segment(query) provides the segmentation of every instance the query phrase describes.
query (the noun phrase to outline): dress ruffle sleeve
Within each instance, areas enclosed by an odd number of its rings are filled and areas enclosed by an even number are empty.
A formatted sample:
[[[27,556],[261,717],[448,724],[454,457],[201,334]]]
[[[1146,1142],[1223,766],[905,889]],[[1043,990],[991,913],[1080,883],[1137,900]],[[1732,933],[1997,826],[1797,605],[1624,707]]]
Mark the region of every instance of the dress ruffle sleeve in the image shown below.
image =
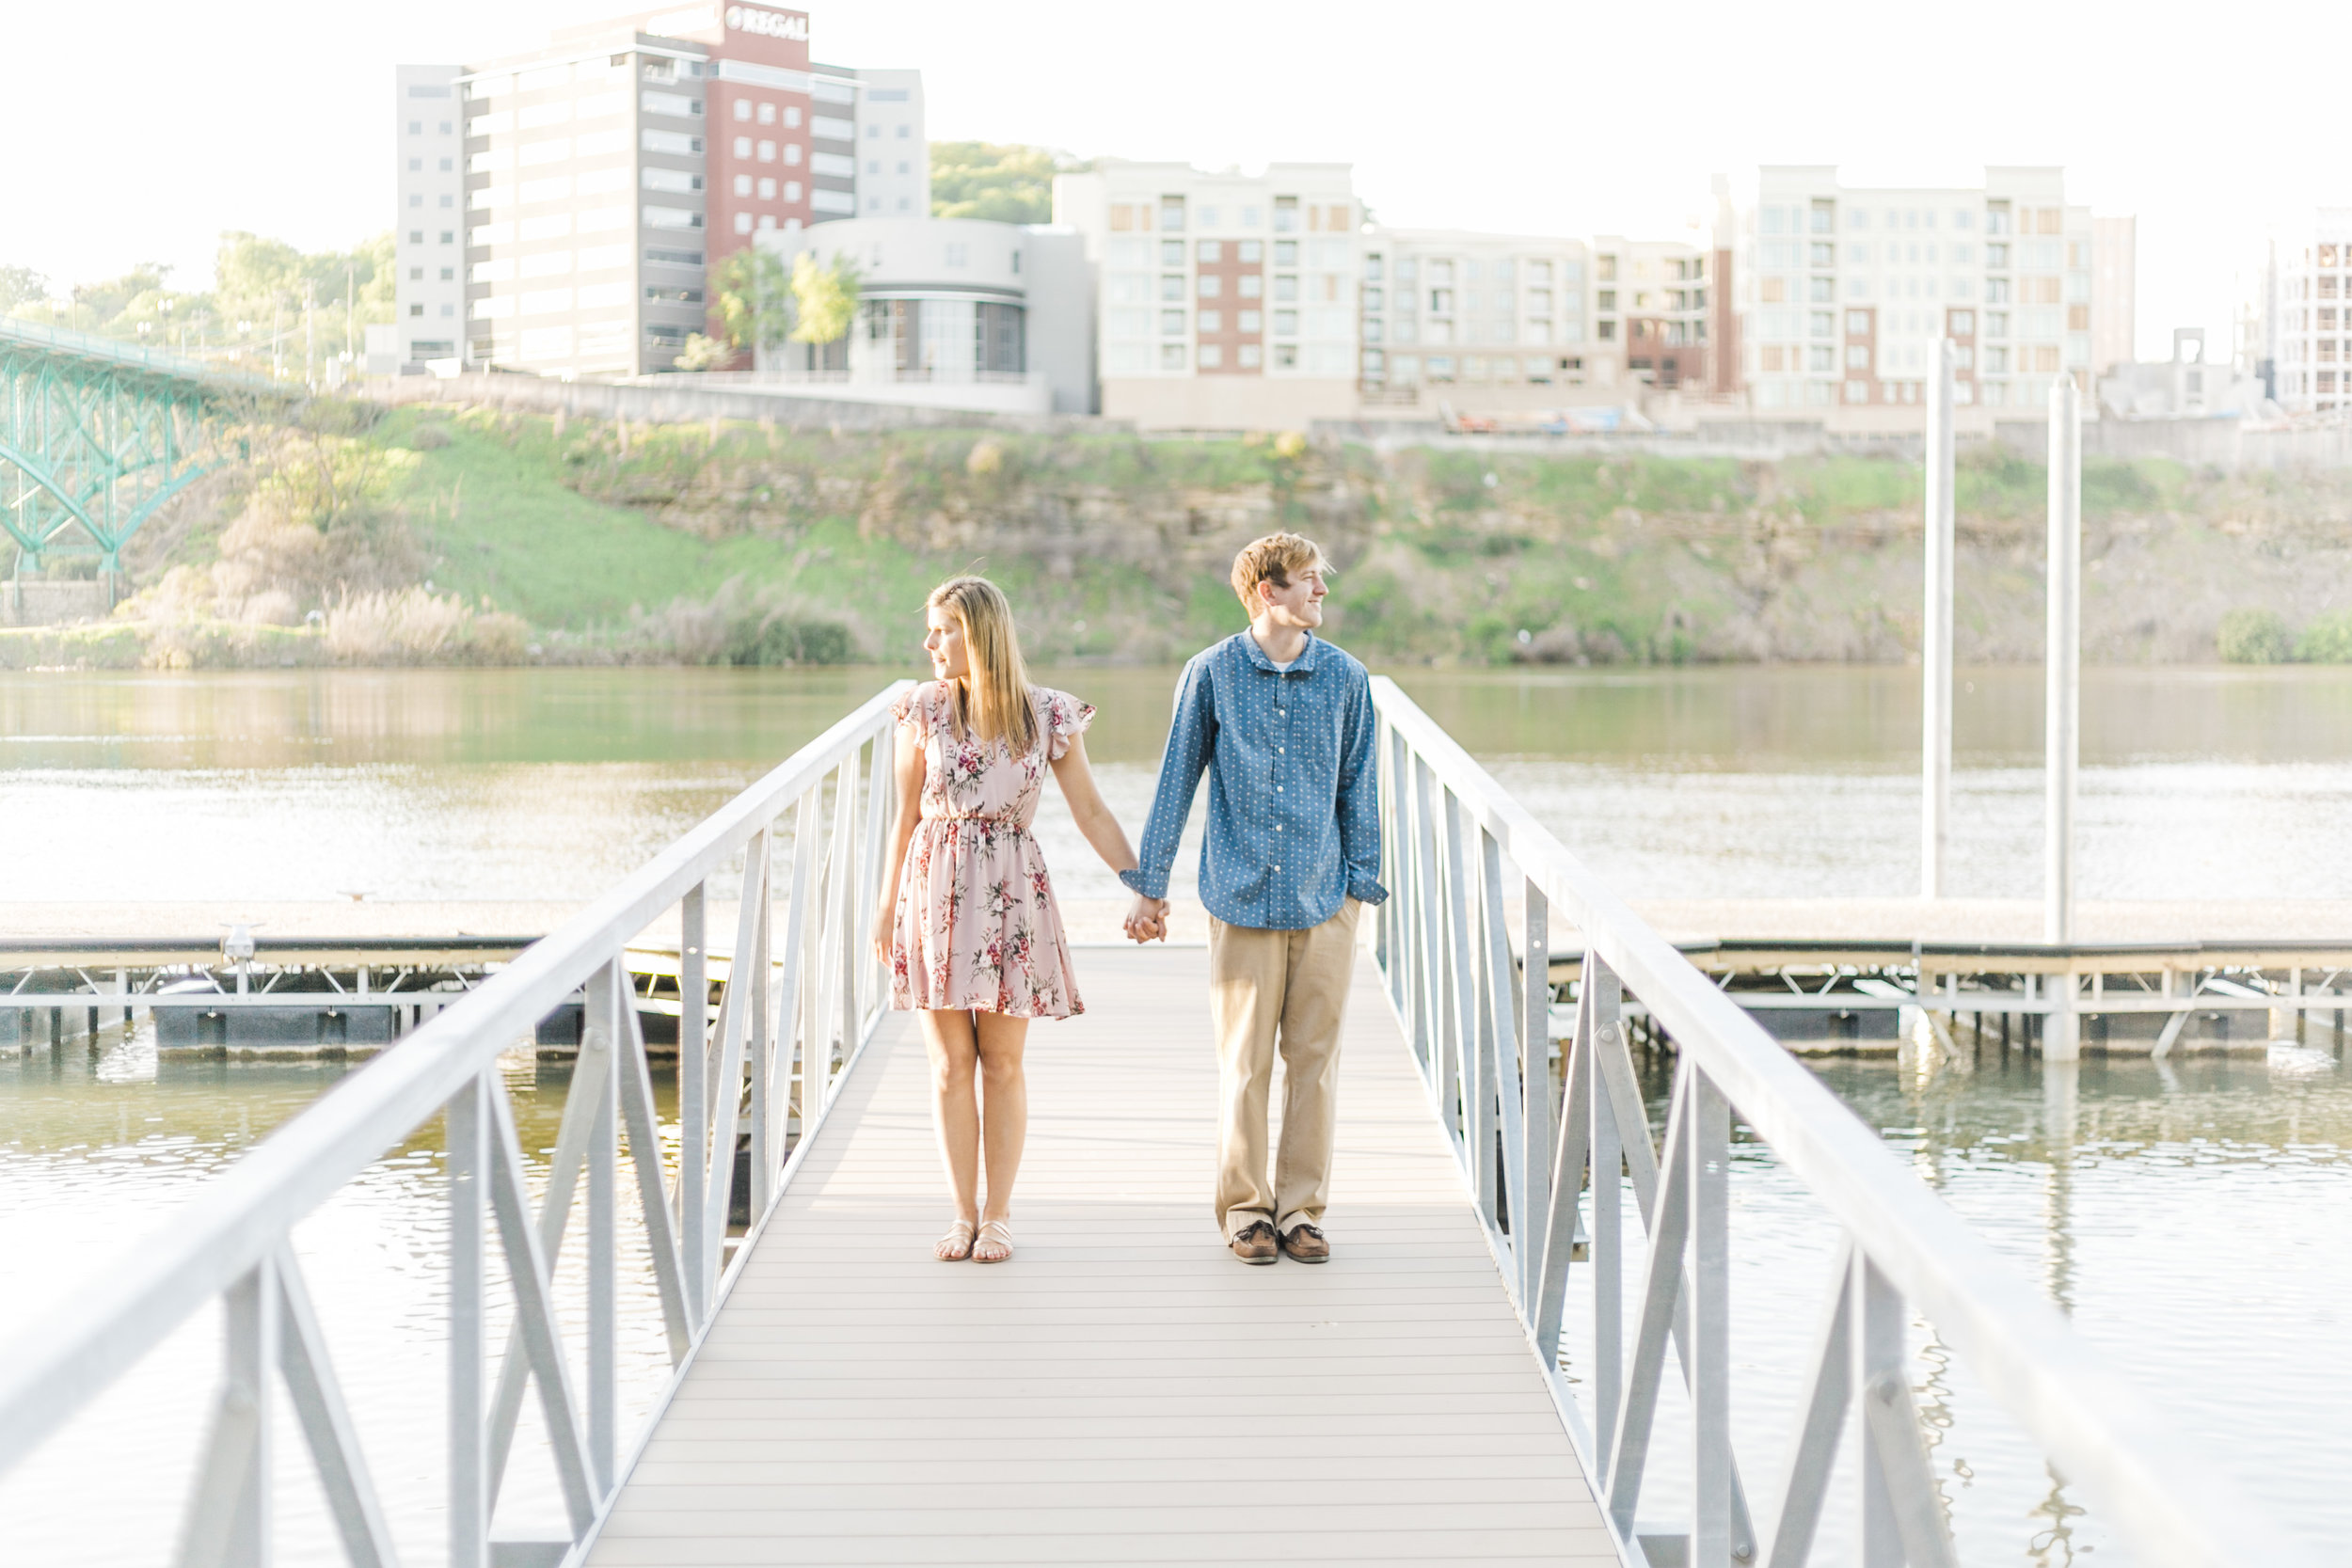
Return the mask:
[[[1041,689],[1039,693],[1046,722],[1048,761],[1058,762],[1066,755],[1074,740],[1089,727],[1095,716],[1096,709],[1068,693],[1051,689]]]
[[[931,728],[933,683],[924,683],[912,688],[893,703],[890,711],[897,723],[913,727],[918,740],[928,739]]]

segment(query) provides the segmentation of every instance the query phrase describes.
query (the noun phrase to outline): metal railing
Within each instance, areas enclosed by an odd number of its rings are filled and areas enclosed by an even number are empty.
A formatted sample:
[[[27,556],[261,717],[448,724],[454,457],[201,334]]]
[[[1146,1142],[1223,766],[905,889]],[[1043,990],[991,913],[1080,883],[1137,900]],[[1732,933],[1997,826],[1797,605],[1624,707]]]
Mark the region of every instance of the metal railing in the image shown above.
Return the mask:
[[[891,769],[889,704],[903,681],[864,704],[553,934],[278,1129],[97,1281],[26,1336],[0,1377],[0,1473],[28,1455],[172,1332],[218,1299],[226,1303],[226,1366],[180,1535],[180,1563],[259,1565],[271,1560],[270,1411],[282,1378],[348,1558],[362,1568],[389,1568],[398,1556],[290,1240],[291,1229],[421,1125],[446,1116],[449,1214],[448,1560],[453,1568],[576,1561],[685,1370],[883,1007],[882,978],[863,940],[880,873]],[[625,1161],[637,1187],[672,1370],[638,1433],[621,1431],[615,1261],[625,1228],[615,1193]],[[537,1211],[498,1059],[548,1013],[584,998],[585,1026]],[[678,1176],[666,1180],[648,1063],[624,949],[675,906],[679,919]],[[524,1401],[534,1387],[566,1515],[563,1535],[536,1539],[493,1535],[492,1520]],[[567,1335],[550,1275],[586,1176],[586,1307],[581,1334]],[[743,874],[724,985],[712,1016],[705,890],[741,858]],[[511,1283],[512,1325],[493,1381],[487,1345],[491,1240]],[[727,1234],[740,1132],[748,1132],[748,1232]]]
[[[2144,1564],[2265,1567],[2306,1560],[2064,1319],[1739,1006],[1639,919],[1390,680],[1378,678],[1384,875],[1391,892],[1375,925],[1381,975],[1620,1555],[1629,1563],[1802,1568],[1823,1517],[1842,1433],[1859,1433],[1858,1536],[1863,1568],[1943,1568],[1959,1560],[1913,1403],[1905,1333],[1915,1311]],[[1730,1138],[1735,1115],[1836,1222],[1842,1232],[1783,1465],[1758,1510],[1740,1471],[1731,1412]],[[1690,1499],[1671,1523],[1641,1516],[1671,1352],[1688,1399]],[[1622,1016],[1628,992],[1670,1034],[1678,1056],[1662,1145],[1655,1147]],[[1586,954],[1562,1084],[1552,1083],[1548,958],[1554,922],[1580,932]],[[1571,1287],[1590,1282],[1589,1343],[1563,1343]],[[1640,1277],[1628,1281],[1623,1190],[1646,1234]],[[1505,919],[1509,893],[1524,898],[1518,956]],[[1564,1349],[1574,1358],[1577,1390],[1560,1370]]]

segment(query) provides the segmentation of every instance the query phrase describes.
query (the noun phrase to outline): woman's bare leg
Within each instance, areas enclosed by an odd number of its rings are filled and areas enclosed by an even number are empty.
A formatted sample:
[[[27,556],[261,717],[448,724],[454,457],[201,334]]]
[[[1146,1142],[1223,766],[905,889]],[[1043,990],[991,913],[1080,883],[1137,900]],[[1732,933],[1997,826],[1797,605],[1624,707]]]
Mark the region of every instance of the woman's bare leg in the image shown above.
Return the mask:
[[[982,1104],[981,1128],[986,1172],[986,1205],[982,1221],[1009,1219],[1012,1191],[1025,1147],[1027,1112],[1024,1057],[1028,1019],[984,1012],[974,1015],[977,1023],[977,1051]]]
[[[977,1055],[972,1014],[959,1010],[928,1010],[923,1013],[924,1033],[931,1072],[933,1120],[943,1163],[959,1218],[976,1227],[979,1223],[978,1203],[980,1114],[975,1092]]]

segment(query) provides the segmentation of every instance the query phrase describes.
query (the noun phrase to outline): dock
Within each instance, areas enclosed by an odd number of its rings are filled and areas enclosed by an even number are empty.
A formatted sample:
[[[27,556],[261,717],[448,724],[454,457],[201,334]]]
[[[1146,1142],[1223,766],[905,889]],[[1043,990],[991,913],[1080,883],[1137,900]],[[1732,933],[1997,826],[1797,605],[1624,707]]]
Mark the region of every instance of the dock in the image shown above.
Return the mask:
[[[1209,1208],[1218,1111],[1201,949],[1088,949],[1075,954],[1086,1015],[1030,1029],[1031,1130],[1013,1212],[1018,1257],[1006,1266],[938,1263],[929,1246],[949,1219],[930,1124],[923,1043],[908,1014],[887,1017],[765,1228],[611,1515],[593,1565],[1549,1561],[1612,1563],[1617,1560],[1367,954],[1358,970],[1344,1043],[1329,1264],[1245,1267],[1224,1248]]]

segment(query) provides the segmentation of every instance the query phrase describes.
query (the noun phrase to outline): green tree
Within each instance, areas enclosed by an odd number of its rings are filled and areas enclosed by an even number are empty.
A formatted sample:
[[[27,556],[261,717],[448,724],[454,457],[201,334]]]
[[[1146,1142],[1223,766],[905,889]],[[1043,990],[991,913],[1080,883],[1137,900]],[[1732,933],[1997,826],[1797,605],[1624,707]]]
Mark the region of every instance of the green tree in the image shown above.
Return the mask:
[[[1091,166],[1062,158],[1045,149],[1015,144],[992,144],[976,141],[933,142],[930,149],[933,216],[980,219],[1015,223],[1043,223],[1052,220],[1052,181],[1056,173],[1080,169]]]
[[[2292,655],[2292,640],[2285,621],[2274,611],[2265,609],[2243,608],[2225,612],[2218,625],[2217,652],[2224,662],[2249,664],[2273,664],[2288,662]]]
[[[46,304],[50,281],[45,277],[23,265],[0,264],[0,314],[13,313],[22,306]]]
[[[737,250],[720,261],[710,271],[709,282],[721,328],[718,341],[734,353],[784,342],[793,325],[792,288],[782,261],[773,253],[755,245]]]
[[[796,303],[797,321],[789,335],[791,341],[817,345],[831,343],[846,336],[855,316],[861,281],[857,268],[845,257],[836,257],[830,266],[819,266],[812,252],[803,252],[795,259],[789,288]]]

